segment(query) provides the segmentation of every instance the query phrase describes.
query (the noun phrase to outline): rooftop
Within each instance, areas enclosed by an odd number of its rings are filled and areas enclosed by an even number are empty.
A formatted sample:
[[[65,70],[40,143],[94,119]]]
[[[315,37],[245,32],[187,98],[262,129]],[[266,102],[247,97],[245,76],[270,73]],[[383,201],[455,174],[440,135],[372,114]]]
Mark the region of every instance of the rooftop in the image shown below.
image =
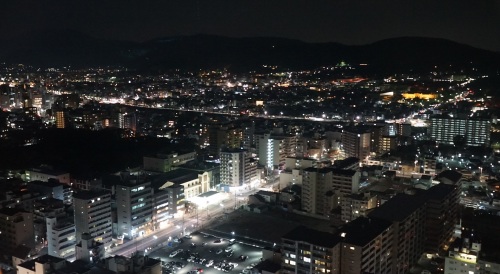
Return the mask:
[[[108,191],[88,191],[82,190],[84,191],[78,191],[73,193],[73,198],[83,200],[87,200],[101,197],[106,195],[110,195],[111,193]]]
[[[296,241],[306,242],[314,245],[319,246],[330,248],[334,247],[336,245],[340,242],[340,236],[331,233],[325,232],[320,231],[308,228],[304,226],[298,226],[283,236],[282,238],[291,240]]]
[[[449,179],[450,180],[455,183],[459,182],[462,177],[462,175],[460,172],[453,170],[447,170],[443,171],[436,176],[436,179],[439,180],[443,178]]]
[[[399,194],[394,197],[383,204],[379,207],[374,209],[369,215],[369,217],[374,218],[391,221],[402,221],[413,213],[425,203],[425,199],[422,199],[420,196],[404,194]]]
[[[368,244],[379,235],[389,228],[393,223],[390,221],[378,219],[374,219],[363,217],[359,217],[342,227],[339,231],[342,239],[343,237],[343,242],[354,245],[362,247]]]

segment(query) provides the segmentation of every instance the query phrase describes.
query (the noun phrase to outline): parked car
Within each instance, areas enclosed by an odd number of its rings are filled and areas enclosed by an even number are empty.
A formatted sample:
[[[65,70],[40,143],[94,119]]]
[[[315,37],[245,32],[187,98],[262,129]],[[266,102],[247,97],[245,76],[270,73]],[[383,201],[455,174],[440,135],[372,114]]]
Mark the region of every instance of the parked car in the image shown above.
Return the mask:
[[[215,253],[218,254],[220,254],[224,251],[222,249],[218,249]]]

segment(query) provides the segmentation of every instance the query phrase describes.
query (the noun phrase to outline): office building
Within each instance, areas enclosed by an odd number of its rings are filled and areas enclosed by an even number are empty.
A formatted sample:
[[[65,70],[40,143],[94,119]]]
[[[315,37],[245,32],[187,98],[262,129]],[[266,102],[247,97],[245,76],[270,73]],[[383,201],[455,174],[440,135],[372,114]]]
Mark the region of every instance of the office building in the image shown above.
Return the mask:
[[[111,201],[111,193],[107,191],[79,191],[74,193],[73,198],[74,212],[76,235],[76,242],[81,241],[81,237],[83,233],[89,233],[93,238],[95,240],[102,243],[107,246],[111,245],[112,237]]]
[[[151,232],[153,228],[152,220],[153,218],[153,204],[152,200],[153,192],[151,185],[151,181],[142,175],[134,175],[124,172],[123,171],[120,175],[121,180],[116,184],[115,191],[115,200],[117,211],[117,233],[129,239]]]
[[[456,238],[450,246],[447,256],[445,257],[444,274],[459,274],[464,273],[468,274],[491,273],[484,269],[480,269],[480,266],[478,260],[480,256],[481,247],[481,243],[468,233],[466,233],[470,235],[461,235],[466,237]]]

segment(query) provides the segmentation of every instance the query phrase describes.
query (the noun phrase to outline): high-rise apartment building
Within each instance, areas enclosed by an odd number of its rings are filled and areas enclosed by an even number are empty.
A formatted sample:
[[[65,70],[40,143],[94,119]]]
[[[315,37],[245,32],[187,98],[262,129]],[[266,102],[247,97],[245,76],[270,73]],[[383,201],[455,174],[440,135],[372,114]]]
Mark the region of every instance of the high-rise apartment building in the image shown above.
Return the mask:
[[[394,255],[391,264],[390,271],[385,273],[391,273],[400,274],[407,273],[411,267],[416,263],[424,251],[425,216],[426,218],[425,198],[419,196],[403,194],[399,194],[394,197],[377,208],[368,214],[369,218],[389,221],[393,223],[393,237],[392,250],[389,252]]]
[[[220,176],[221,184],[232,187],[237,187],[242,186],[246,184],[250,184],[254,182],[256,178],[256,169],[257,163],[251,157],[250,153],[246,150],[236,149],[231,150],[229,149],[223,149],[220,154]]]
[[[334,274],[385,273],[390,273],[394,258],[393,247],[393,237],[395,232],[392,228],[392,222],[361,217],[343,227],[335,234],[315,230],[300,226],[292,230],[282,237],[282,273],[330,273]]]
[[[342,274],[375,273],[391,273],[394,258],[396,254],[393,253],[393,239],[395,231],[391,222],[383,220],[360,217],[354,220],[340,229],[339,234],[341,238],[340,257],[340,269]]]
[[[259,164],[265,166],[270,169],[276,169],[285,164],[286,157],[291,157],[295,156],[296,152],[297,142],[297,137],[293,135],[278,135],[270,134],[266,133],[258,136],[258,148]]]
[[[312,214],[324,215],[328,215],[331,210],[339,206],[338,196],[337,199],[335,193],[339,196],[348,195],[358,192],[359,186],[360,172],[353,170],[348,170],[332,168],[311,168],[303,169],[302,184],[302,209]]]
[[[371,137],[371,133],[368,128],[360,127],[352,127],[350,128],[346,128],[342,133],[341,142],[342,140],[342,147],[344,151],[346,157],[355,157],[364,160],[370,153]]]
[[[428,132],[428,136],[439,143],[453,145],[456,137],[459,136],[465,138],[466,145],[471,146],[488,146],[490,143],[490,139],[491,121],[486,119],[463,117],[452,117],[448,115],[436,115],[431,117]]]
[[[111,193],[107,191],[77,191],[73,196],[74,213],[76,234],[76,242],[79,242],[83,233],[89,233],[93,238],[93,239],[106,245],[107,246],[111,245],[112,237],[111,201]]]
[[[218,159],[220,152],[222,148],[234,149],[241,148],[243,141],[243,132],[241,128],[235,127],[217,126],[209,128],[208,132],[209,134],[209,146],[208,150],[209,154]]]

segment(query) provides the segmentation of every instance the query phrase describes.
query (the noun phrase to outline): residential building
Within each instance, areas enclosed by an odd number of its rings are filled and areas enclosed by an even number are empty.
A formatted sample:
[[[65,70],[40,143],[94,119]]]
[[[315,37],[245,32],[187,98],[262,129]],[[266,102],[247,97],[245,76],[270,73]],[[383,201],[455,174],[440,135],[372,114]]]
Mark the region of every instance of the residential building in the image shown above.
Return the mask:
[[[144,255],[141,253],[136,253],[130,258],[122,256],[115,256],[106,258],[104,262],[105,268],[109,270],[113,273],[125,273],[148,274],[162,274],[162,264],[161,260],[152,258]]]
[[[9,254],[8,251],[13,249],[20,245],[24,245],[28,247],[34,247],[34,235],[33,214],[20,209],[12,208],[2,208],[0,211],[0,251],[4,251],[4,254]]]
[[[425,199],[417,195],[399,194],[394,197],[372,211],[367,216],[372,219],[379,219],[389,221],[393,223],[392,251],[390,252],[393,256],[389,273],[400,274],[407,273],[412,266],[416,263],[424,251],[424,231],[426,214]]]
[[[251,157],[251,155],[248,151],[240,149],[223,149],[220,153],[220,163],[221,184],[231,187],[238,187],[252,184],[256,179],[256,169],[257,163]]]
[[[297,141],[297,137],[293,135],[284,135],[280,134],[278,135],[267,133],[266,134],[258,135],[258,146],[257,150],[259,158],[259,165],[265,166],[269,169],[277,169],[284,166],[286,157],[294,157],[296,153]]]
[[[359,186],[360,172],[354,170],[350,170],[331,168],[315,168],[311,167],[303,170],[302,185],[302,209],[311,214],[328,215],[331,210],[339,206],[340,202],[338,198],[342,196],[358,192]],[[332,194],[336,192],[336,196]]]
[[[335,234],[310,229],[303,226],[299,226],[286,234],[282,238],[282,273],[312,273],[327,273],[338,274],[342,273],[340,267],[340,259],[341,237]]]
[[[107,191],[79,191],[74,193],[73,198],[74,212],[76,235],[76,242],[81,241],[83,233],[88,233],[92,236],[94,240],[102,243],[107,246],[111,245],[112,237],[111,201],[111,193]]]
[[[377,197],[374,195],[370,195],[370,193],[360,193],[358,194],[352,194],[341,197],[341,220],[344,222],[351,222],[359,217],[366,216],[368,211],[376,207],[377,205]]]
[[[46,218],[47,234],[47,238],[48,254],[56,257],[63,258],[67,260],[74,260],[75,253],[76,235],[75,227],[74,222],[66,218],[48,217]]]
[[[346,157],[355,157],[363,160],[370,154],[371,134],[370,130],[368,128],[360,127],[351,127],[345,129],[342,133],[341,141],[342,143],[342,147]]]
[[[339,234],[341,239],[340,256],[340,269],[342,274],[377,273],[391,273],[393,262],[395,256],[393,243],[394,231],[392,222],[383,220],[361,217],[354,220],[340,229]]]
[[[428,136],[439,143],[454,145],[457,136],[460,136],[465,139],[466,146],[488,146],[490,143],[490,139],[491,121],[487,119],[474,118],[461,116],[453,117],[451,115],[435,115],[430,117],[430,123],[428,131]]]

